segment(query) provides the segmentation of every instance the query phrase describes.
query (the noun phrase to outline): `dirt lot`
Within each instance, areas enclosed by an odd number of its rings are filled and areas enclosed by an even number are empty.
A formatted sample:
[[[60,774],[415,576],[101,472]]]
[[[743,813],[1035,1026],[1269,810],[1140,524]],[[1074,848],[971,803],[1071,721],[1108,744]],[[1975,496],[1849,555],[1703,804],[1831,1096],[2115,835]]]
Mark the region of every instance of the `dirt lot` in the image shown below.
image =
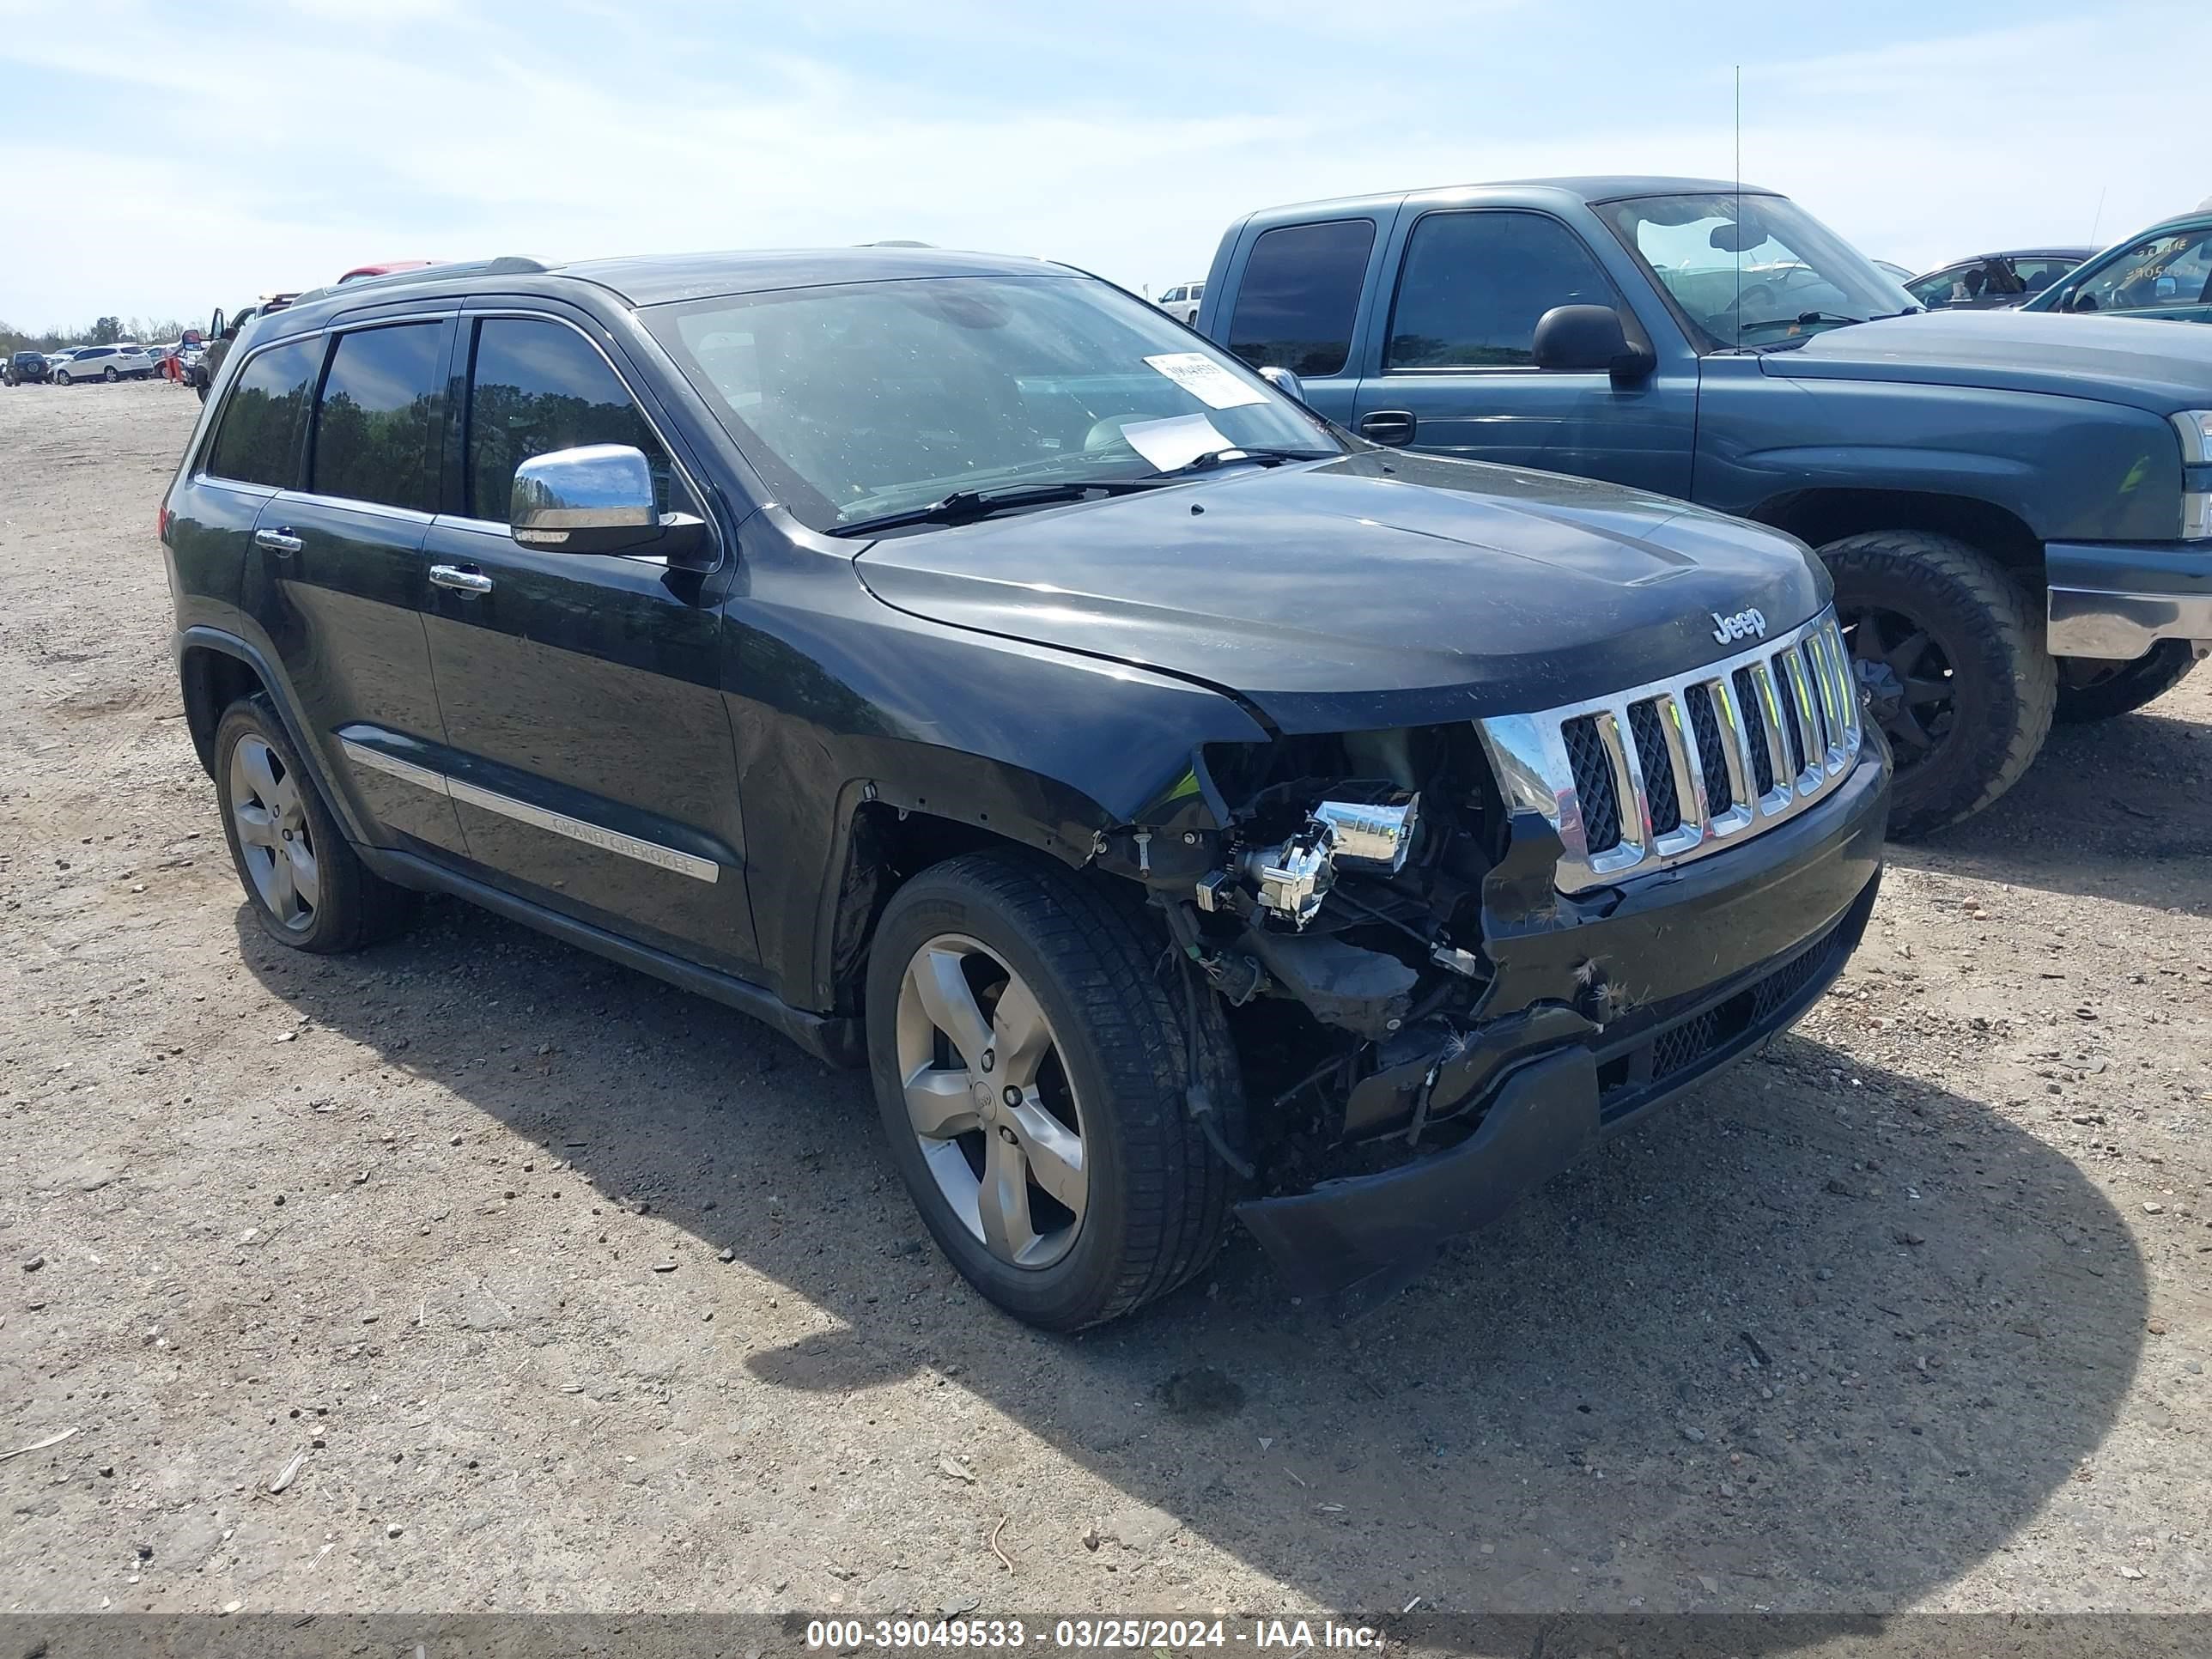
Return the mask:
[[[1351,1325],[1287,1300],[1242,1241],[1205,1282],[1135,1320],[1074,1342],[1034,1335],[991,1312],[930,1249],[880,1150],[867,1090],[738,1017],[457,905],[436,905],[406,941],[335,962],[285,954],[252,930],[179,712],[153,515],[197,405],[160,384],[0,392],[0,1452],[76,1432],[0,1464],[0,1609],[1582,1609],[2204,1608],[2212,1581],[2212,1199],[2206,1191],[2212,1069],[2212,672],[2132,719],[2061,733],[2029,780],[1981,822],[1896,857],[1865,951],[1800,1033],[1562,1177],[1375,1316]]]

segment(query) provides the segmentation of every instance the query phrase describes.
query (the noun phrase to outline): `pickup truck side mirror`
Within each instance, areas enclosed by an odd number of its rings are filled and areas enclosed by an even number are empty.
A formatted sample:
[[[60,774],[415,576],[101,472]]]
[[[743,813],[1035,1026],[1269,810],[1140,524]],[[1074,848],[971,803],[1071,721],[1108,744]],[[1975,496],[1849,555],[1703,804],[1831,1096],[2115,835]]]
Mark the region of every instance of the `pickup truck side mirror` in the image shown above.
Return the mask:
[[[1533,360],[1538,369],[1609,373],[1618,383],[1642,380],[1656,368],[1656,356],[1646,348],[1630,344],[1620,313],[1611,307],[1578,304],[1552,307],[1539,319],[1533,337]]]
[[[1277,389],[1297,402],[1304,404],[1306,398],[1302,382],[1297,375],[1287,368],[1276,366],[1264,366],[1258,370],[1261,375]]]

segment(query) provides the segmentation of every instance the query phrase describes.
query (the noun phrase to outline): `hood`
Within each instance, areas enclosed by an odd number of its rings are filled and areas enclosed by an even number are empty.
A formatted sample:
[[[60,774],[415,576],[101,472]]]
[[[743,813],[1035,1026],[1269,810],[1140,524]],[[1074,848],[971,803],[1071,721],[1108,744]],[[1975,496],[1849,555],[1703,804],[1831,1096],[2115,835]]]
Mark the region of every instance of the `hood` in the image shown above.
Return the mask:
[[[1370,729],[1541,709],[1674,675],[1745,648],[1718,638],[1716,617],[1760,611],[1770,637],[1812,617],[1827,599],[1827,580],[1798,543],[1779,533],[1675,501],[1569,477],[1381,450],[1274,470],[1241,465],[1191,484],[872,543],[855,561],[860,579],[885,604],[938,621],[1164,671],[1239,694],[1285,732]]]
[[[2006,309],[1989,311],[1946,310],[1831,329],[1811,337],[1803,346],[1761,354],[1763,372],[1777,378],[1900,381],[2088,398],[2136,407],[2162,417],[2185,409],[2212,407],[2212,325]]]

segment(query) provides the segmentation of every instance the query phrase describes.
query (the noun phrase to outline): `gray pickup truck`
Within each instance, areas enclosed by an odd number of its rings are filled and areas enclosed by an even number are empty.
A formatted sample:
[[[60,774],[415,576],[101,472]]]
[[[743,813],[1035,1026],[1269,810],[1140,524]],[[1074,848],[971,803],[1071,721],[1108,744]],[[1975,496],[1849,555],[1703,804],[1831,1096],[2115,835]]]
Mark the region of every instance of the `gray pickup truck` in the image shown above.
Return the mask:
[[[1717,182],[1650,177],[1541,180],[1336,200],[1255,212],[1226,231],[1211,268],[1196,327],[1257,367],[1291,377],[1310,406],[1373,442],[1478,461],[1612,480],[1760,521],[1802,538],[1827,563],[1861,686],[1897,757],[1893,830],[1923,833],[1981,810],[2016,781],[2057,720],[2098,720],[2139,708],[2173,685],[2212,647],[2212,332],[2090,316],[1920,311],[1895,281],[1780,194]],[[1757,637],[1762,618],[1717,615],[1716,638]]]

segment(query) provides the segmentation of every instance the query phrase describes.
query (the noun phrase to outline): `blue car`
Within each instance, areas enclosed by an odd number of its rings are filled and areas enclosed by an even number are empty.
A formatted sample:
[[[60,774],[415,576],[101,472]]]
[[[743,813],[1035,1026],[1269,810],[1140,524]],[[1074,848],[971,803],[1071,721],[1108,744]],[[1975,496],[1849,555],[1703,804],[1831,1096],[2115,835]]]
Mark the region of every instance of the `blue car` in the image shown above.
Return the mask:
[[[2068,276],[2021,307],[2024,311],[2082,313],[2180,321],[2212,322],[2212,208],[2166,221],[2085,262]]]

